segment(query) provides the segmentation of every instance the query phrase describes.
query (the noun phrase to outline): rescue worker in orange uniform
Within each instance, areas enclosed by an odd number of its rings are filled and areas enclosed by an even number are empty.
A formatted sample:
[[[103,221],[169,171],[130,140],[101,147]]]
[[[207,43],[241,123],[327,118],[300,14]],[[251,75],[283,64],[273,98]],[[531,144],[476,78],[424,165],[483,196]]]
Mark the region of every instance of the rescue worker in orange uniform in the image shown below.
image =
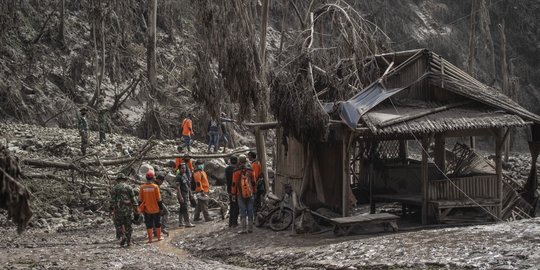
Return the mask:
[[[188,152],[190,152],[191,137],[194,135],[192,123],[192,114],[188,114],[188,115],[183,121],[181,127],[183,140],[184,140],[182,147],[187,147]]]
[[[195,171],[193,174],[193,179],[195,183],[195,193],[197,200],[197,204],[194,215],[194,221],[198,221],[202,219],[200,219],[200,214],[202,211],[205,221],[210,221],[214,220],[210,216],[208,210],[208,204],[209,196],[208,198],[209,188],[209,184],[208,177],[204,169],[204,164],[201,160],[197,160],[195,164]]]
[[[264,195],[265,191],[264,181],[262,175],[261,176],[262,167],[260,162],[257,158],[257,154],[255,152],[252,151],[248,152],[247,157],[249,159],[250,165],[253,171],[255,179],[256,184],[257,192],[255,195],[254,207],[254,211],[256,214],[261,207],[262,205],[262,199]]]
[[[158,241],[162,240],[161,235],[161,227],[160,212],[163,207],[161,199],[160,189],[155,183],[154,177],[155,179],[154,171],[147,171],[146,178],[147,182],[140,186],[138,199],[139,203],[139,212],[144,214],[144,218],[148,236],[148,243],[151,243],[153,239],[153,229],[157,230],[156,231],[156,236]]]
[[[238,202],[241,225],[241,231],[238,233],[249,233],[253,232],[254,214],[254,196],[256,193],[256,185],[254,173],[249,164],[245,155],[240,155],[238,159],[239,164],[233,175],[231,191],[232,197]],[[247,228],[246,225],[246,218],[247,220]]]

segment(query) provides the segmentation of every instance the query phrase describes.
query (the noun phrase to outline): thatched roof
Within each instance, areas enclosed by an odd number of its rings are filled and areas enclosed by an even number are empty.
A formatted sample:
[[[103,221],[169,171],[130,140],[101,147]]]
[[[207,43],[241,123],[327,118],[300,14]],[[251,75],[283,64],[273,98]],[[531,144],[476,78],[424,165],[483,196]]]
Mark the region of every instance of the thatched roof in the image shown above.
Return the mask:
[[[411,132],[418,134],[433,132],[441,132],[474,129],[493,128],[519,126],[523,126],[527,124],[523,119],[516,115],[507,113],[503,111],[491,109],[486,106],[470,106],[456,107],[441,111],[428,114],[424,116],[406,121],[396,121],[392,125],[392,121],[404,115],[419,115],[430,111],[438,107],[434,104],[429,104],[433,106],[427,106],[422,108],[399,105],[394,108],[393,106],[385,106],[372,110],[364,115],[362,119],[369,128],[373,134],[382,134],[386,135],[395,134],[408,134]]]
[[[384,77],[365,88],[359,93],[348,100],[340,103],[337,110],[342,121],[354,130],[359,125],[365,125],[369,127],[373,134],[396,134],[408,132],[423,133],[457,130],[519,126],[526,125],[528,120],[540,124],[540,117],[524,108],[505,95],[494,89],[483,84],[445,60],[440,56],[426,49],[420,49],[373,56],[382,67],[388,67],[392,61],[394,65]],[[425,103],[422,109],[407,106],[403,107],[395,106],[394,96],[399,96],[401,92],[416,95],[416,101]],[[443,99],[434,100],[435,92],[440,93],[446,92],[454,95],[454,99],[461,101],[449,100],[444,104],[439,104]],[[390,126],[388,123],[379,126],[390,115],[396,117]],[[430,102],[440,102],[435,107],[431,107]],[[327,104],[326,108],[329,113],[332,107]],[[463,108],[464,102],[468,104],[467,108]]]

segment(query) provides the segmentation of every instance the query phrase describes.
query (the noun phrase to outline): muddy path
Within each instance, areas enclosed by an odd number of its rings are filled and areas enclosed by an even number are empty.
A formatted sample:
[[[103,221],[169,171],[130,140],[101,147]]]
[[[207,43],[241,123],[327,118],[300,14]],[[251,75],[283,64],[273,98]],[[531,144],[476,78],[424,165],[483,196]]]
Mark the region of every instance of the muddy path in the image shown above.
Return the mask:
[[[48,233],[29,230],[19,237],[15,234],[13,229],[2,229],[0,245],[0,268],[5,269],[242,269],[241,267],[231,266],[214,260],[194,257],[188,251],[175,247],[173,239],[181,239],[184,229],[176,228],[171,230],[170,236],[161,241],[147,245],[144,233],[144,227],[138,226],[134,232],[133,244],[130,248],[120,247],[114,236],[114,229],[105,226],[97,228],[76,230],[58,233]]]
[[[218,220],[206,223],[197,223],[195,228],[178,228],[171,223],[170,236],[159,242],[146,244],[144,226],[136,226],[134,230],[134,242],[131,248],[122,248],[114,238],[114,231],[111,226],[105,225],[94,228],[82,228],[74,230],[50,233],[32,229],[17,237],[12,228],[0,228],[0,265],[2,269],[280,269],[508,269],[540,269],[540,218],[515,222],[452,228],[394,233],[377,232],[336,238],[330,232],[308,235],[292,235],[289,231],[279,232],[256,228],[254,234],[238,235],[236,229],[228,229],[225,222]]]

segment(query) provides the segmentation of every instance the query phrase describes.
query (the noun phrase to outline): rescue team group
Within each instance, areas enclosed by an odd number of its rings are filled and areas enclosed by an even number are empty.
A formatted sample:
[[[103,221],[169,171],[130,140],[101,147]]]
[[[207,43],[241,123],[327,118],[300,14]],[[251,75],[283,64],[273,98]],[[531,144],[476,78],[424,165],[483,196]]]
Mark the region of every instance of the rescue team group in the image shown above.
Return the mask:
[[[143,217],[149,243],[153,243],[154,237],[158,241],[162,240],[162,233],[168,236],[167,223],[169,212],[161,197],[160,186],[165,180],[165,172],[155,172],[151,166],[145,174],[146,182],[139,187],[138,200],[136,198],[135,192],[127,182],[128,178],[123,174],[118,174],[116,178],[117,182],[112,191],[111,211],[113,215],[116,232],[116,236],[120,241],[120,246],[131,246],[132,223],[139,223]],[[260,197],[264,192],[263,180],[259,180],[261,173],[261,165],[255,152],[249,151],[247,155],[231,156],[227,161],[228,165],[225,170],[225,175],[229,200],[229,227],[238,227],[238,217],[240,214],[240,233],[253,233],[256,200],[260,205]],[[204,170],[204,162],[200,160],[195,161],[188,157],[183,158],[177,158],[171,168],[176,176],[176,195],[179,206],[179,226],[189,228],[194,226],[189,217],[188,204],[195,206],[193,221],[201,221],[200,214],[202,213],[205,221],[212,221],[208,211],[209,189],[210,185],[207,174]],[[189,147],[193,132],[190,116],[182,122],[183,145],[177,147],[178,153],[184,153],[184,147]]]

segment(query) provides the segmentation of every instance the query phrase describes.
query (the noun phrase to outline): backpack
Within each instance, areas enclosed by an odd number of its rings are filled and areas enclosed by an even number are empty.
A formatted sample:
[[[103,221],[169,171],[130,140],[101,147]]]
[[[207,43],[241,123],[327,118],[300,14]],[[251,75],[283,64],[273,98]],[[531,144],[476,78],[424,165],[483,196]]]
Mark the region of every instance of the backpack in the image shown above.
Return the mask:
[[[253,188],[251,178],[249,174],[248,174],[246,170],[242,170],[239,183],[240,188],[240,192],[242,196],[242,198],[246,199],[251,197],[253,194]]]

